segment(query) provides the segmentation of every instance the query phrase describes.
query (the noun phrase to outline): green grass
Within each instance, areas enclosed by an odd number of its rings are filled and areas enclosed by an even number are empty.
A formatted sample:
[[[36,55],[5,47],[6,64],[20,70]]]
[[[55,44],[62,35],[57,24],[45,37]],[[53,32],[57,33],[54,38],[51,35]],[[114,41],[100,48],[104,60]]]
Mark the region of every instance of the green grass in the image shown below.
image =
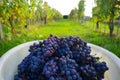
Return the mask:
[[[29,26],[29,29],[23,30],[25,31],[21,34],[18,34],[17,37],[11,40],[4,40],[0,41],[0,56],[1,56],[7,51],[15,46],[25,42],[36,40],[41,40],[45,39],[51,34],[56,35],[60,37],[73,36],[78,36],[84,40],[90,43],[92,43],[100,46],[107,49],[108,50],[112,52],[119,57],[120,57],[120,38],[116,36],[117,37],[110,38],[107,32],[106,31],[106,35],[104,34],[103,36],[103,32],[96,31],[94,28],[94,26],[92,22],[87,22],[83,24],[80,24],[80,23],[68,20],[63,20],[59,21],[56,21],[50,22],[46,25],[38,23],[34,24],[36,25]],[[106,30],[108,31],[107,27]],[[105,26],[104,24],[103,26]],[[101,29],[103,29],[102,27]]]

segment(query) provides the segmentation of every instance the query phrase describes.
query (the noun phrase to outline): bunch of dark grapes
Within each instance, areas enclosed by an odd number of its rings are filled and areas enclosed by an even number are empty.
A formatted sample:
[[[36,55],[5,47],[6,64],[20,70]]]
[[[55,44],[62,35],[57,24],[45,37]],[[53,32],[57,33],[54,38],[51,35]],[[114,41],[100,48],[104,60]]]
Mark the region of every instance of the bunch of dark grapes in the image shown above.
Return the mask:
[[[90,55],[91,51],[91,49],[87,44],[86,42],[82,40],[78,37],[74,37],[72,36],[60,38],[56,36],[50,35],[48,39],[41,41],[38,44],[34,43],[34,44],[30,46],[29,50],[30,54],[26,57],[23,60],[18,66],[17,73],[14,77],[14,80],[101,80],[104,78],[104,74],[108,69],[108,68],[105,62],[100,62],[99,59],[101,58]]]

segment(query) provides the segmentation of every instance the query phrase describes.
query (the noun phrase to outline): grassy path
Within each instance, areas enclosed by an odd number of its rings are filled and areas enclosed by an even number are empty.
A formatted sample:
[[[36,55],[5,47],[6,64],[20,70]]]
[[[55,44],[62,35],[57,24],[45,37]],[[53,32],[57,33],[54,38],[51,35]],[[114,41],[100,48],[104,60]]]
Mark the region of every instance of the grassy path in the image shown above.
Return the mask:
[[[108,35],[104,35],[103,37],[103,34],[99,32],[94,31],[94,30],[91,25],[89,26],[85,24],[84,25],[79,23],[67,20],[63,20],[55,22],[50,22],[46,25],[45,25],[38,23],[29,27],[29,29],[26,29],[22,34],[18,34],[17,37],[9,41],[7,40],[0,41],[0,56],[4,54],[7,51],[13,47],[22,43],[29,41],[44,39],[48,37],[50,33],[51,34],[56,35],[62,37],[69,36],[73,35],[71,36],[78,36],[84,40],[90,43],[92,43],[100,46],[105,48],[109,50],[115,54],[120,57],[120,39],[119,39],[115,37],[111,39]]]

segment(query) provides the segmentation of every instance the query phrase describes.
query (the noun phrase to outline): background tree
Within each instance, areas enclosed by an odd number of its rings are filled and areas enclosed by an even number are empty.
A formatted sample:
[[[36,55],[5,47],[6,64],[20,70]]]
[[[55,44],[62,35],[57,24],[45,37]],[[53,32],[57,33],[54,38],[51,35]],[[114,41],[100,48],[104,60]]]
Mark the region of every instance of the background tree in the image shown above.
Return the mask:
[[[9,18],[9,22],[11,29],[12,34],[15,35],[16,33],[15,24],[15,20],[18,19],[18,18],[21,14],[21,10],[20,10],[22,6],[21,6],[20,2],[22,1],[16,0],[18,1],[11,0],[10,1],[9,0],[7,4],[9,5],[7,5],[9,8],[9,13],[10,17]]]
[[[110,32],[109,33],[111,38],[113,36],[114,24],[114,20],[116,16],[117,18],[118,14],[118,13],[120,9],[118,6],[119,4],[120,6],[119,2],[120,2],[119,0],[95,0],[97,4],[97,7],[100,8],[98,12],[100,12],[102,13],[98,15],[101,15],[102,14],[101,18],[102,17],[104,16],[105,17],[104,20],[106,20],[108,23],[109,28]]]
[[[9,25],[8,21],[9,21],[10,14],[8,13],[10,12],[9,9],[8,4],[7,6],[8,1],[6,0],[2,0],[0,3],[0,38],[2,39],[4,35],[3,34],[3,27],[2,29],[3,25],[3,24],[8,26]]]
[[[50,10],[50,8],[47,2],[44,2],[43,8],[44,12],[44,23],[47,24],[47,21]]]
[[[100,11],[100,7],[96,6],[98,7],[94,7],[92,10],[92,17],[93,21],[96,23],[96,29],[99,29],[99,23],[103,21],[107,21],[105,20],[106,18],[103,13],[103,11]]]
[[[50,21],[53,20],[53,16],[55,15],[55,9],[50,7],[49,5],[48,17],[48,21],[49,19]]]
[[[3,37],[3,33],[2,26],[2,14],[0,14],[0,39],[4,38]],[[0,2],[0,13],[4,12],[3,11],[3,4],[4,3]]]
[[[32,18],[34,15],[36,4],[36,0],[2,0],[2,3],[0,5],[0,14],[1,12],[0,17],[0,23],[6,25],[9,29],[9,31],[10,29],[13,36],[16,34],[17,34],[16,28],[17,28],[21,29],[19,31],[25,26],[23,25],[26,25],[29,18]]]
[[[84,15],[85,8],[84,7],[84,3],[85,1],[84,0],[80,0],[80,1],[78,5],[78,17],[79,21],[81,19],[83,19]]]
[[[78,18],[78,12],[77,8],[73,9],[72,9],[69,15],[69,18],[73,20],[77,20]]]
[[[94,7],[92,10],[92,18],[93,20],[96,24],[96,29],[99,29],[99,25],[100,19],[101,18],[99,14],[99,8],[98,7]]]
[[[0,39],[3,39],[3,34],[2,27],[2,23],[0,21]]]
[[[16,24],[21,25],[23,24],[24,25],[26,21],[24,20],[26,19],[24,19],[26,15],[25,14],[26,8],[23,8],[27,6],[26,5],[28,2],[24,0],[15,0],[17,1],[13,0],[8,0],[6,4],[8,8],[5,9],[8,9],[6,13],[4,14],[8,13],[9,15],[8,23],[11,28],[11,33],[12,31],[13,37],[16,33],[17,35],[16,30]]]
[[[53,8],[53,20],[57,20],[62,19],[62,14],[57,10]]]
[[[37,21],[40,21],[41,20],[43,15],[42,12],[43,11],[42,6],[42,2],[43,4],[42,0],[37,0],[37,3],[36,8],[37,6],[36,13]]]
[[[30,4],[29,8],[30,12],[29,10],[30,14],[31,23],[35,23],[35,19],[36,17],[35,13],[36,7],[37,3],[36,5],[36,0],[30,0]]]
[[[24,8],[22,8],[23,10],[22,9],[23,13],[22,12],[23,16],[20,20],[19,22],[22,23],[23,18],[24,19],[25,25],[27,29],[27,26],[31,24],[30,20],[31,22],[30,18],[31,20],[32,17],[31,11],[30,6],[31,8],[30,4],[30,0],[26,0],[21,4],[24,4]]]
[[[18,8],[18,12],[19,14],[15,16],[17,17],[16,20],[18,22],[16,22],[19,28],[18,27],[19,31],[23,31],[25,25],[27,29],[28,21],[30,16],[29,11],[29,4],[27,0],[22,0],[17,4],[19,4]]]

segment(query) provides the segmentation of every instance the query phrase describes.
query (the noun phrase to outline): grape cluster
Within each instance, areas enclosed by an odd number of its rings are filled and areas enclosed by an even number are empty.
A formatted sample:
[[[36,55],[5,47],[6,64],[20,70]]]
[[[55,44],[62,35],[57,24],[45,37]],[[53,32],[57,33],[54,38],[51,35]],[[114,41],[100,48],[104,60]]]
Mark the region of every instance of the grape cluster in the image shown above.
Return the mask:
[[[56,36],[50,35],[48,39],[41,41],[38,44],[34,43],[34,44],[30,46],[29,50],[30,54],[26,57],[23,60],[18,66],[17,73],[14,77],[14,80],[101,80],[104,78],[104,74],[108,69],[108,68],[105,62],[100,62],[99,59],[101,58],[90,55],[91,51],[91,49],[87,44],[86,42],[82,40],[78,37],[74,37],[72,36],[60,38]]]
[[[78,65],[74,59],[70,59],[69,57],[62,56],[59,60],[58,64],[60,67],[60,71],[62,72],[60,72],[62,76],[66,76],[65,77],[64,79],[67,80],[82,80],[81,76],[79,74],[76,69],[78,68]]]
[[[44,69],[43,68],[43,73],[48,79],[52,76],[56,75],[57,70],[58,70],[57,62],[53,61],[55,60],[50,60],[50,61],[46,63]]]

